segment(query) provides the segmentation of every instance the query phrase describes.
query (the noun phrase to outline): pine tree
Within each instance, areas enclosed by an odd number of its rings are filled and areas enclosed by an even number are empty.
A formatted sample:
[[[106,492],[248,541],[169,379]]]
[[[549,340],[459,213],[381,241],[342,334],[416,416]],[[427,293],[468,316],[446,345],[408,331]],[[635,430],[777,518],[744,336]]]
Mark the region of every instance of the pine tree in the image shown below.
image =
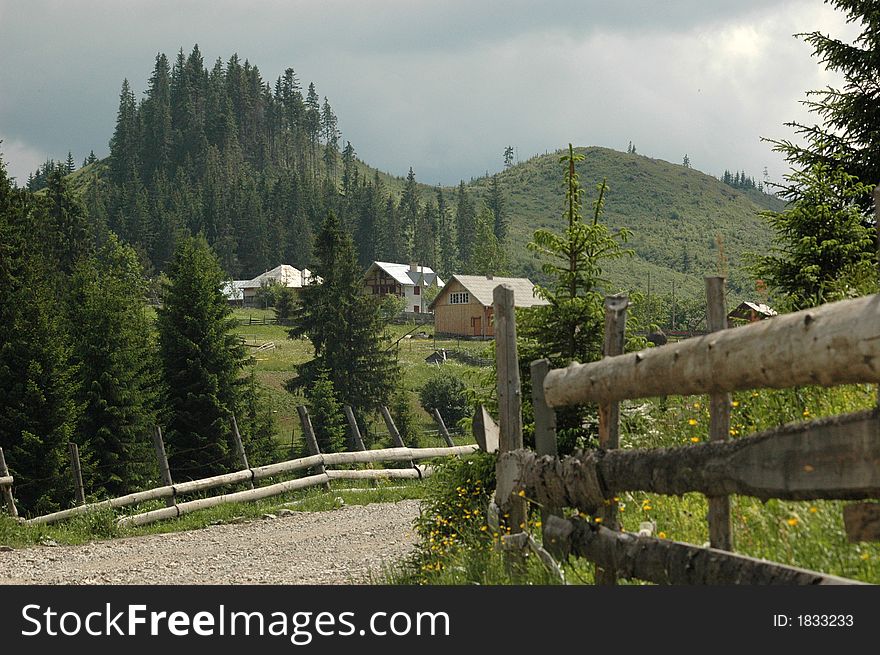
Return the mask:
[[[75,197],[61,171],[56,170],[49,174],[46,198],[47,217],[44,223],[40,225],[40,235],[51,254],[52,259],[59,272],[65,275],[69,275],[78,261],[90,255],[93,250],[94,244],[92,231],[89,225],[86,212],[79,199]]]
[[[777,152],[782,153],[793,169],[801,173],[781,186],[781,193],[788,201],[807,200],[812,193],[798,185],[810,179],[816,164],[823,164],[829,172],[841,167],[844,172],[867,185],[880,184],[880,106],[876,101],[880,91],[880,59],[876,56],[880,48],[880,15],[873,3],[862,0],[827,0],[828,4],[845,13],[847,21],[861,29],[851,44],[818,31],[797,34],[814,48],[813,56],[829,71],[839,73],[844,80],[843,87],[808,91],[806,105],[822,124],[787,123],[800,137],[797,142],[788,140],[768,140]],[[874,204],[871,195],[867,193],[857,201],[867,211]]]
[[[337,399],[332,380],[326,371],[321,371],[307,391],[308,407],[311,420],[319,450],[323,453],[342,452],[346,450],[346,428],[342,404]]]
[[[867,217],[857,202],[871,191],[871,187],[860,183],[841,166],[830,170],[825,164],[815,164],[810,172],[795,171],[787,179],[799,189],[799,198],[781,212],[768,211],[761,213],[775,231],[774,246],[768,254],[751,255],[751,272],[770,287],[781,291],[787,295],[785,303],[789,309],[801,309],[823,303],[876,291],[874,230],[866,225]]]
[[[444,279],[453,274],[458,268],[458,248],[455,229],[442,189],[437,187],[437,218],[439,237],[439,252],[436,272]]]
[[[344,231],[336,214],[329,212],[316,241],[316,262],[314,273],[324,281],[302,288],[293,328],[289,333],[291,338],[308,337],[314,347],[315,359],[297,367],[297,375],[289,384],[289,389],[310,388],[324,371],[329,378],[339,401],[352,407],[359,417],[363,418],[380,404],[387,403],[398,372],[395,350],[383,335],[385,325],[376,300],[362,293],[362,270],[358,263],[352,238]]]
[[[66,442],[73,437],[78,411],[74,400],[76,372],[70,363],[70,347],[62,312],[58,311],[59,291],[54,261],[41,236],[39,226],[47,221],[45,206],[41,206],[30,193],[13,187],[0,157],[0,322],[4,327],[4,335],[0,342],[0,436],[0,443],[16,482],[15,493],[20,505],[26,512],[36,514],[54,510],[71,499],[66,470]]]
[[[394,261],[406,263],[417,254],[414,252],[415,242],[415,237],[419,221],[419,206],[418,191],[414,171],[410,166],[398,208],[401,227],[403,231],[401,237],[403,247],[402,258]]]
[[[142,177],[145,181],[150,180],[157,171],[167,169],[171,159],[172,141],[171,85],[169,65],[165,54],[157,54],[153,71],[150,79],[146,98],[142,105],[141,112],[143,116],[143,132],[142,147],[140,156]]]
[[[241,375],[246,356],[241,342],[233,331],[235,324],[231,311],[221,291],[225,276],[216,258],[203,237],[191,237],[180,241],[167,271],[168,281],[163,294],[163,305],[157,312],[160,353],[166,395],[169,462],[175,479],[194,479],[224,472],[233,465],[230,424],[231,416],[237,408],[242,386]]]
[[[95,256],[79,262],[71,278],[68,314],[73,346],[73,360],[77,366],[77,401],[83,410],[76,432],[85,440],[80,445],[81,452],[94,466],[88,488],[95,492],[102,490],[113,497],[144,487],[151,477],[154,466],[150,434],[155,422],[158,376],[150,322],[144,310],[145,284],[134,249],[121,245],[112,233]]]
[[[116,125],[113,136],[110,141],[110,174],[113,181],[120,185],[126,182],[138,169],[138,157],[139,121],[134,94],[131,90],[128,80],[124,79],[122,87]]]
[[[493,175],[492,182],[489,191],[489,195],[487,203],[494,216],[494,222],[493,231],[498,243],[503,246],[507,244],[510,222],[507,214],[506,203],[503,192],[501,189],[498,175]]]
[[[523,314],[518,326],[522,345],[520,366],[524,379],[528,378],[528,362],[544,357],[549,358],[554,368],[563,367],[574,361],[589,362],[600,358],[604,331],[603,294],[610,285],[602,278],[604,262],[633,254],[620,246],[630,235],[625,228],[613,235],[601,221],[607,187],[604,181],[598,185],[598,196],[593,205],[592,221],[584,222],[581,213],[583,194],[575,164],[585,158],[569,145],[568,153],[559,160],[565,167],[566,209],[563,215],[566,225],[561,234],[543,229],[536,231],[532,242],[527,245],[529,249],[547,258],[541,269],[551,282],[536,287],[537,294],[548,301],[549,305],[536,307]],[[575,407],[558,412],[557,418],[560,452],[569,452],[577,446],[583,446],[590,435],[584,427],[587,410]]]
[[[774,185],[788,202],[788,208],[781,213],[769,212],[764,213],[776,233],[774,251],[768,256],[756,256],[753,272],[768,275],[766,281],[789,294],[788,305],[796,308],[877,289],[866,270],[876,254],[873,233],[874,185],[880,184],[880,108],[876,102],[880,89],[880,15],[873,3],[854,0],[828,0],[829,4],[844,12],[848,21],[862,30],[851,44],[816,31],[798,35],[813,47],[815,56],[827,70],[842,75],[843,87],[808,91],[806,105],[822,124],[787,123],[799,136],[799,140],[769,140],[775,151],[782,153],[793,170],[782,184]]]
[[[504,151],[503,159],[505,169],[509,168],[513,165],[514,151],[513,146],[507,146]]]
[[[65,166],[65,174],[69,174],[73,173],[76,169],[76,167],[72,152],[69,151],[68,154]]]
[[[507,258],[505,250],[496,237],[493,228],[496,222],[491,209],[483,208],[476,218],[475,242],[471,263],[466,269],[468,273],[479,275],[504,275],[507,271]]]
[[[476,212],[467,192],[464,182],[461,181],[458,188],[457,197],[457,203],[455,215],[455,226],[460,264],[467,267],[471,264],[476,232]]]

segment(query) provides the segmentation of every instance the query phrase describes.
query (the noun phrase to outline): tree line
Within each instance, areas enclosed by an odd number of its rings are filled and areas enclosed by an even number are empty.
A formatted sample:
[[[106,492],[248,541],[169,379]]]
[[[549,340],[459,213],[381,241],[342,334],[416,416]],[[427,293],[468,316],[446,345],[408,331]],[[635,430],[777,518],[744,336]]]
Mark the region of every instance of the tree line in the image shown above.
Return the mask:
[[[181,480],[225,471],[235,465],[229,423],[234,413],[256,461],[269,457],[272,433],[271,414],[252,377],[246,376],[246,358],[241,344],[231,332],[230,310],[220,290],[225,275],[203,238],[181,238],[169,262],[162,306],[155,324],[145,303],[146,279],[136,251],[103,226],[92,224],[60,171],[50,171],[44,195],[13,187],[0,157],[0,323],[3,327],[0,359],[0,443],[16,481],[15,495],[28,513],[52,512],[72,497],[67,458],[67,441],[78,443],[86,487],[97,494],[117,495],[141,488],[157,476],[151,436],[156,425],[164,425],[172,474]]]
[[[203,234],[230,278],[250,278],[281,263],[310,268],[316,260],[315,238],[327,213],[332,210],[356,242],[358,261],[363,267],[373,260],[418,261],[447,275],[453,272],[476,272],[484,266],[486,252],[474,253],[476,242],[502,265],[509,220],[497,177],[488,201],[478,208],[462,182],[451,199],[439,188],[430,193],[420,189],[411,168],[400,195],[385,185],[378,173],[366,174],[350,141],[342,142],[338,120],[326,96],[321,99],[313,82],[304,87],[291,67],[271,85],[263,80],[258,67],[234,55],[207,68],[197,45],[188,56],[180,51],[172,65],[164,54],[157,55],[144,97],[138,101],[127,79],[123,83],[107,166],[92,167],[84,200],[91,222],[107,227],[136,249],[148,272],[166,270],[178,239],[187,234]]]

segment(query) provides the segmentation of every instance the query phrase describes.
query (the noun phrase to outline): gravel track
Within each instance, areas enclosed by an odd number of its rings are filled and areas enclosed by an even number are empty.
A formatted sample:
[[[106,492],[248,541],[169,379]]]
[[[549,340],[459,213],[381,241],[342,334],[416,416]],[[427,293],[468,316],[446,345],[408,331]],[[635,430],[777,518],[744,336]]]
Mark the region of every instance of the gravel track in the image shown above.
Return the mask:
[[[398,502],[347,506],[327,512],[295,512],[241,523],[217,525],[190,531],[104,541],[77,546],[35,546],[0,553],[0,584],[334,584],[367,583],[371,574],[380,574],[383,565],[404,556],[417,540],[411,525],[419,511],[418,500],[406,500]]]

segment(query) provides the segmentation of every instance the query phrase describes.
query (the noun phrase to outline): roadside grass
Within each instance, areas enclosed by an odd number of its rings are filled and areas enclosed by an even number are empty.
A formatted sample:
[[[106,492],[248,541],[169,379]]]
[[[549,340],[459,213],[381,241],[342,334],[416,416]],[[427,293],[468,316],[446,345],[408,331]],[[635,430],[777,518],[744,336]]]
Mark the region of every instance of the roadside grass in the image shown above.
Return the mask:
[[[461,463],[449,462],[442,465],[454,472],[429,479],[424,504],[425,512],[434,516],[418,527],[421,539],[415,555],[385,571],[382,581],[393,584],[553,584],[559,581],[533,556],[526,556],[523,568],[512,569],[483,527],[488,498],[474,492],[495,485],[492,471],[485,466],[478,486],[460,471]],[[876,584],[880,582],[880,543],[849,543],[844,530],[841,501],[794,502],[733,496],[731,500],[732,533],[736,553]],[[733,394],[731,405],[731,438],[738,438],[793,421],[801,421],[874,407],[877,387],[869,385],[853,385],[829,389],[812,387],[787,390],[771,390]],[[641,403],[624,403],[621,412],[621,448],[656,448],[688,445],[708,439],[708,397],[652,399]],[[655,536],[698,545],[708,545],[707,502],[701,494],[687,494],[680,497],[633,492],[618,496],[621,524],[626,531],[637,532],[642,523],[651,523]],[[567,582],[592,584],[594,566],[584,559],[561,563]],[[540,540],[539,507],[530,503],[529,531]],[[624,584],[645,584],[638,581],[620,581]]]

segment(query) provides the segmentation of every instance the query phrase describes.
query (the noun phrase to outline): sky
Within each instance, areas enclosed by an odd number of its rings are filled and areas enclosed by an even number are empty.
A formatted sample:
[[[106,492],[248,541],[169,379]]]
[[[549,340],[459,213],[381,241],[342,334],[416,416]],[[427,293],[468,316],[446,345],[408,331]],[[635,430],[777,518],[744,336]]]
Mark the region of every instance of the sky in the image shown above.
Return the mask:
[[[22,183],[46,158],[65,159],[70,150],[79,165],[92,149],[100,157],[107,156],[124,77],[141,98],[158,51],[172,59],[181,47],[188,53],[197,42],[207,64],[235,53],[254,64],[271,84],[288,66],[330,100],[345,140],[350,140],[361,160],[400,177],[412,166],[419,182],[447,185],[503,169],[503,149],[512,145],[519,160],[568,146],[598,145],[625,151],[631,141],[639,153],[679,164],[687,153],[692,167],[718,177],[726,169],[776,181],[788,170],[784,161],[762,138],[792,138],[788,120],[814,121],[801,104],[806,90],[839,84],[839,77],[826,71],[795,33],[817,30],[848,41],[857,29],[820,0],[561,0],[527,1],[433,0],[209,0],[0,0],[0,149],[9,173]]]

